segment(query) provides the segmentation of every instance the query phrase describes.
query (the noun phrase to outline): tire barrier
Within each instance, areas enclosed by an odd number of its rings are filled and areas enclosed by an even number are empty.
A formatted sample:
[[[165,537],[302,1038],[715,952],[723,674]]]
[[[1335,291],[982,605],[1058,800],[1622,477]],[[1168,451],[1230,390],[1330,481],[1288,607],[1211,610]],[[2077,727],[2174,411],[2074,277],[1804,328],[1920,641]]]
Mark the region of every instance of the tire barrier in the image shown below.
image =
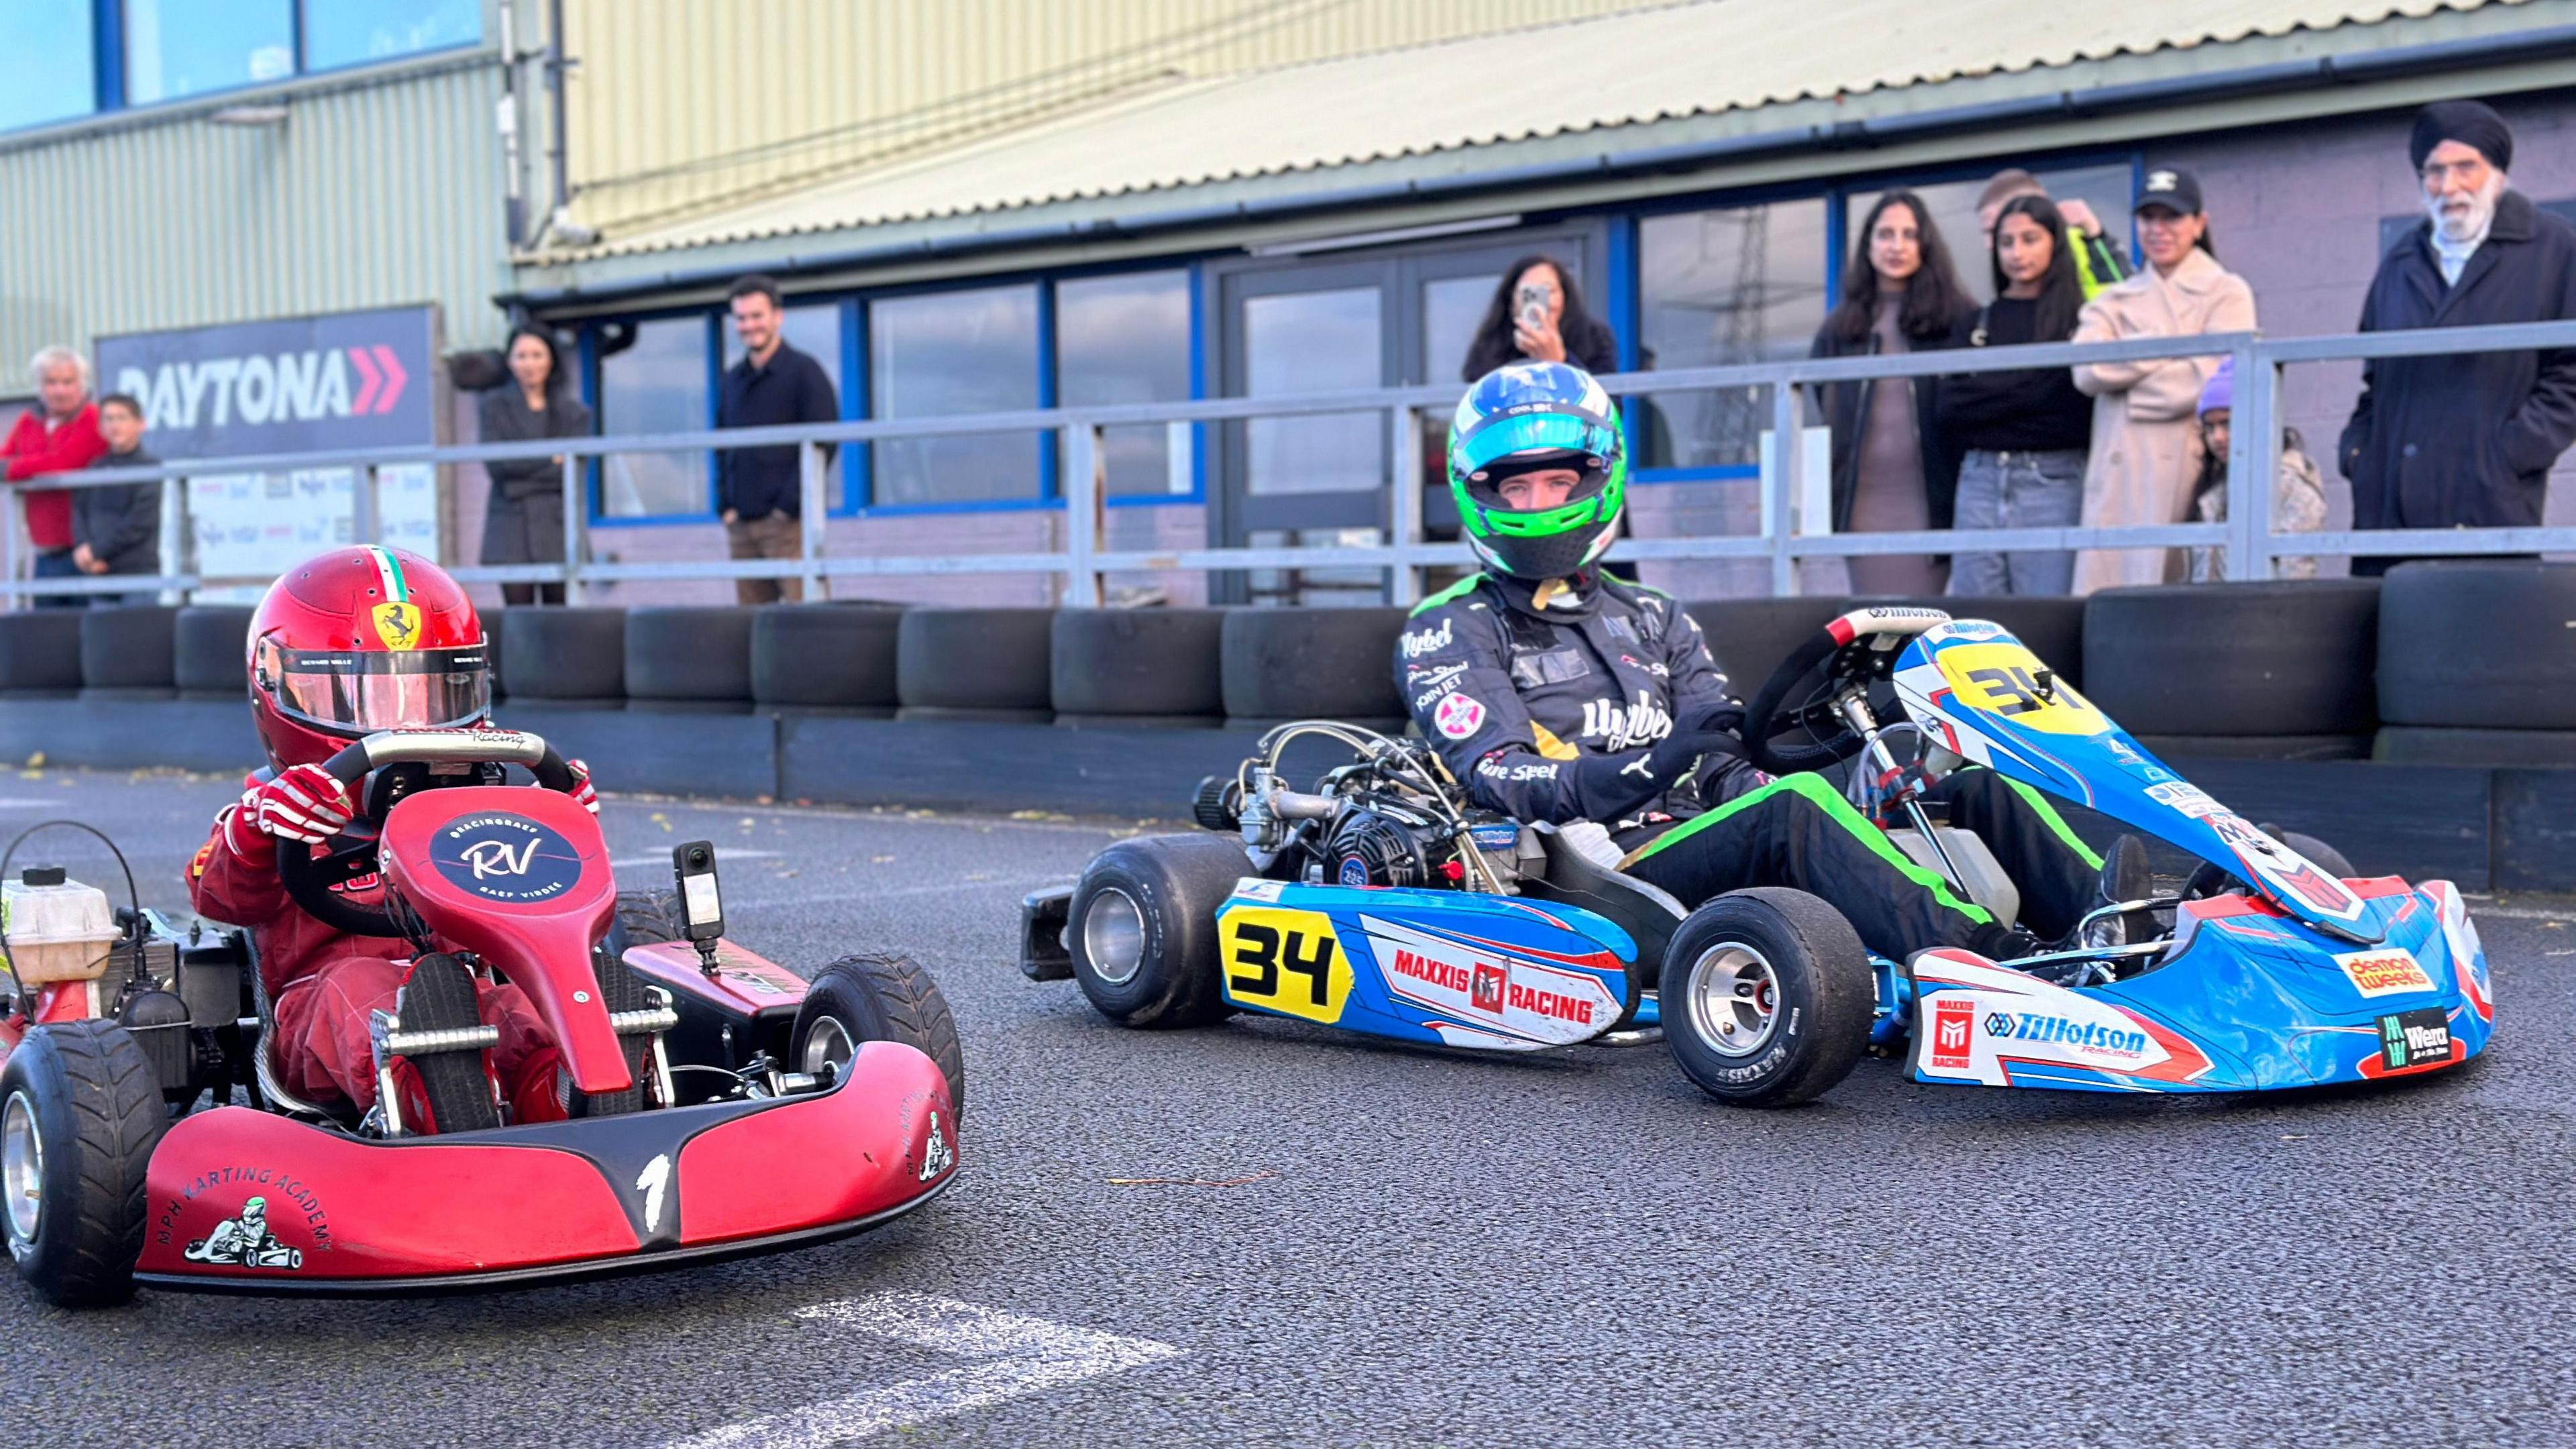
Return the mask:
[[[2385,725],[2378,732],[2369,755],[2373,760],[2395,764],[2488,767],[2576,767],[2576,729],[2503,729]],[[2566,889],[2564,879],[2550,889]]]
[[[2378,721],[2372,682],[2380,606],[2377,580],[2319,580],[2166,586],[2102,591],[2088,599],[2084,619],[2085,693],[2105,712],[2137,735],[2190,737],[2349,736],[2364,740]]]
[[[1720,670],[1727,675],[1731,692],[1749,701],[1784,659],[1832,620],[1854,606],[1850,599],[1824,596],[1793,596],[1781,598],[1733,598],[1687,602],[1682,607],[1700,626]]]
[[[82,686],[81,618],[84,611],[41,609],[0,613],[0,693],[71,695]]]
[[[2576,564],[2521,560],[2463,560],[2406,564],[2391,570],[2385,578],[2376,666],[2379,718],[2389,725],[2495,731],[2576,729],[2576,592]]]
[[[624,709],[626,696],[625,659],[626,610],[612,607],[522,607],[499,610],[503,689],[514,702],[601,709]]]
[[[1216,727],[1224,721],[1220,644],[1227,611],[1219,608],[1063,609],[1052,620],[1050,654],[1051,692],[1056,724],[1069,727]]]
[[[2222,759],[2296,761],[2357,760],[2369,758],[2372,736],[2361,734],[2219,736],[2134,734],[2139,744],[2158,757],[2173,761]]]
[[[898,705],[897,655],[901,608],[852,603],[764,605],[757,609],[750,633],[750,689],[757,708],[892,718]]]
[[[1051,721],[1050,651],[1053,608],[956,609],[918,608],[904,611],[898,628],[897,659],[898,718],[1033,722]]]
[[[173,698],[177,695],[174,671],[174,633],[177,607],[128,604],[80,609],[80,661],[84,693],[106,698]]]
[[[1340,609],[1242,608],[1227,611],[1220,634],[1220,675],[1222,702],[1229,724],[1263,728],[1290,719],[1325,718],[1347,721],[1390,732],[1402,729],[1407,716],[1394,671],[1397,642],[1410,611],[1396,606]]]
[[[181,698],[238,701],[247,696],[247,637],[253,612],[248,606],[196,605],[179,609],[173,624],[173,679]]]
[[[640,607],[627,610],[623,647],[625,689],[631,709],[694,713],[747,713],[751,707],[751,638],[757,609],[745,606],[711,607]]]

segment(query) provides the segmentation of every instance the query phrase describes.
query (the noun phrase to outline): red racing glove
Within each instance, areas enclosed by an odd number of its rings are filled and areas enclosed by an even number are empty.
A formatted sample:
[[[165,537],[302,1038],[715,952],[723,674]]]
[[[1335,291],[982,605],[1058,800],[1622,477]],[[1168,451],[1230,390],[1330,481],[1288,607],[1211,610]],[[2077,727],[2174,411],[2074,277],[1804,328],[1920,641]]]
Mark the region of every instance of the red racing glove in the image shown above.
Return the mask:
[[[576,787],[569,792],[569,797],[595,815],[599,812],[599,799],[586,764],[578,758],[565,760],[565,764],[576,780]]]
[[[344,786],[318,764],[299,764],[246,791],[232,817],[232,822],[279,839],[314,844],[329,840],[347,826],[355,809]],[[238,837],[233,837],[237,852],[241,843]]]

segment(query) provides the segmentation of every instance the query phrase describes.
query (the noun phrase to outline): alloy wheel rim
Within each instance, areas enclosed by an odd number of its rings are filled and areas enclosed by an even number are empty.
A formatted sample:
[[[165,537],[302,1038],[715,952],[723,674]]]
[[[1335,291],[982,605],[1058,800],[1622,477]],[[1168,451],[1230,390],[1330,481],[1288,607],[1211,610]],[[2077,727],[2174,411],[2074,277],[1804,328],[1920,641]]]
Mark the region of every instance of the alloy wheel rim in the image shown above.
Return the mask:
[[[1085,911],[1082,929],[1084,952],[1094,974],[1111,985],[1123,985],[1134,977],[1141,968],[1146,943],[1141,907],[1122,889],[1113,886],[1100,888],[1091,898]]]
[[[1687,994],[1691,1026],[1701,1042],[1721,1058],[1741,1059],[1755,1055],[1769,1044],[1777,1031],[1780,988],[1777,973],[1761,953],[1740,942],[1725,942],[1709,948],[1693,964],[1688,979]]]
[[[19,1241],[33,1243],[40,1225],[44,1174],[43,1146],[35,1124],[33,1107],[24,1090],[12,1093],[0,1115],[0,1194],[5,1194],[7,1225],[12,1236]]]
[[[798,1067],[806,1074],[819,1076],[828,1068],[837,1078],[855,1055],[855,1046],[852,1034],[838,1018],[827,1015],[817,1018],[805,1036]]]

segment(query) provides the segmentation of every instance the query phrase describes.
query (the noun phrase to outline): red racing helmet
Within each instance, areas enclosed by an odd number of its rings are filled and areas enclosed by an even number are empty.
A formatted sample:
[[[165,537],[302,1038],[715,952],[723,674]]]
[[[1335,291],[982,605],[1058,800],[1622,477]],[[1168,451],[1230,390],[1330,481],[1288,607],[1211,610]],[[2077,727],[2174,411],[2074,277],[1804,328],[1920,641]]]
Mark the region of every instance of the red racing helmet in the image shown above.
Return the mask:
[[[274,768],[325,761],[349,741],[380,730],[466,726],[486,718],[491,698],[489,659],[481,622],[464,589],[431,561],[406,551],[370,545],[334,549],[291,568],[272,585],[254,613],[246,645],[255,723]]]

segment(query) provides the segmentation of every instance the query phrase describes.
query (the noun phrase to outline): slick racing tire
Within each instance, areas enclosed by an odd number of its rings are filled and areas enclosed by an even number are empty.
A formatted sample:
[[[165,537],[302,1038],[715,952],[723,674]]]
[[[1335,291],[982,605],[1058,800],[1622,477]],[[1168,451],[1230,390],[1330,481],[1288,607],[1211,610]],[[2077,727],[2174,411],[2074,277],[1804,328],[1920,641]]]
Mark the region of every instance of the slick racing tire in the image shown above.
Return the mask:
[[[2276,834],[2283,844],[2339,879],[2353,879],[2359,874],[2346,856],[2336,848],[2313,836],[2293,831],[2281,831]]]
[[[70,1308],[112,1305],[130,1298],[147,1222],[147,1165],[169,1119],[157,1077],[146,1053],[127,1031],[109,1021],[91,1020],[41,1026],[29,1031],[0,1073],[0,1226],[20,1275],[49,1303]]]
[[[1216,914],[1240,878],[1252,872],[1242,849],[1227,838],[1206,834],[1138,838],[1112,845],[1088,865],[1069,905],[1065,936],[1076,981],[1096,1010],[1113,1021],[1139,1029],[1208,1025],[1232,1014],[1219,985]]]
[[[809,1073],[844,1069],[861,1044],[872,1041],[900,1042],[920,1050],[939,1067],[948,1085],[952,1110],[962,1119],[966,1083],[961,1044],[952,1013],[926,968],[902,955],[865,953],[846,956],[827,965],[813,977],[791,1033],[789,1069]]]
[[[669,890],[619,892],[616,898],[615,915],[603,944],[611,956],[622,958],[631,947],[676,942],[684,939],[676,896]]]
[[[1849,1073],[1867,1047],[1875,998],[1867,954],[1849,922],[1825,900],[1794,889],[1764,887],[1731,892],[1703,904],[1677,929],[1664,959],[1659,991],[1665,1037],[1682,1072],[1710,1096],[1736,1106],[1773,1107],[1803,1103],[1832,1088]]]

